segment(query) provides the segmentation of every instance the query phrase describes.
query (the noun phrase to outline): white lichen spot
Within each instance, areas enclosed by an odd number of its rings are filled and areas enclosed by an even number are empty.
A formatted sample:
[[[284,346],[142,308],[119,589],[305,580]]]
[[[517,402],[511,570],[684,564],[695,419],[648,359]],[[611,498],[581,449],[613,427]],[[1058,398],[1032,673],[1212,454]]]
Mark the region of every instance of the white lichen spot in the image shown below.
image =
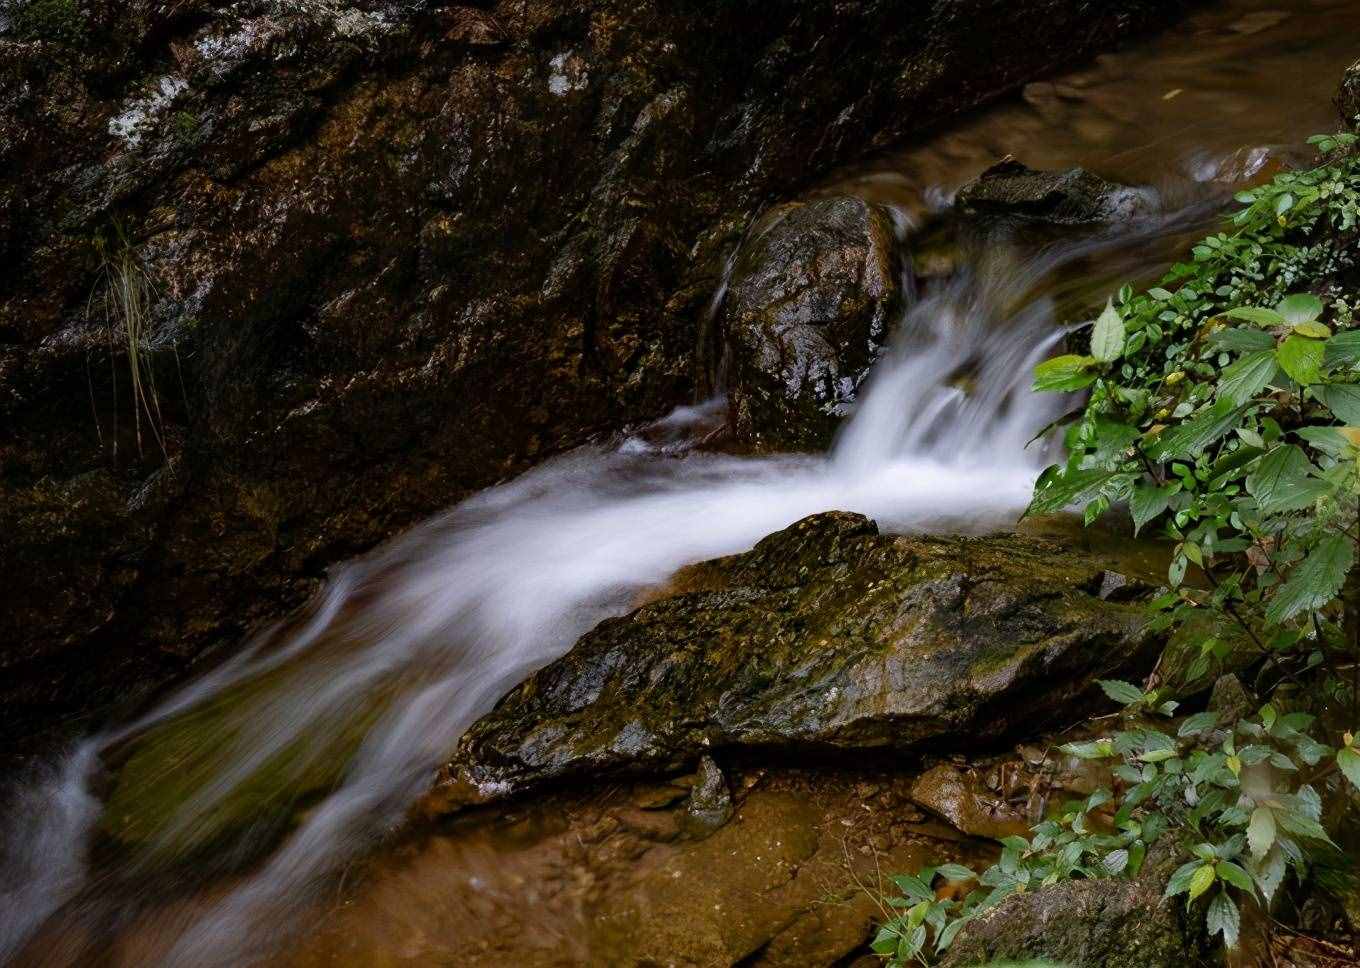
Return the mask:
[[[588,86],[589,76],[583,61],[570,50],[555,55],[550,62],[551,71],[548,82],[549,92],[557,96],[564,96],[584,89]]]
[[[146,128],[188,88],[188,82],[181,77],[168,75],[159,79],[149,93],[129,100],[121,113],[110,119],[107,129],[111,135],[123,141],[130,147],[136,147],[141,141]]]

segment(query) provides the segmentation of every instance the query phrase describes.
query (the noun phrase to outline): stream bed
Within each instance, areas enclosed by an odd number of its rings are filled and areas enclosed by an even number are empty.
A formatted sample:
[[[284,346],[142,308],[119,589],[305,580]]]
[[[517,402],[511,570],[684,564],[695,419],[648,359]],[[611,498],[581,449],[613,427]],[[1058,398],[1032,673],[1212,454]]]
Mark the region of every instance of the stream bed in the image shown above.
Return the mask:
[[[858,511],[893,533],[982,533],[1012,527],[1052,449],[1030,439],[1067,404],[1028,391],[1032,366],[1053,352],[1080,313],[1125,279],[1155,276],[1188,237],[1208,229],[1239,187],[1307,156],[1302,140],[1336,124],[1330,98],[1342,69],[1355,58],[1360,0],[1235,0],[1208,7],[1158,37],[1022,91],[922,142],[882,155],[815,186],[812,197],[854,195],[893,211],[910,263],[900,318],[829,453],[750,455],[710,447],[727,417],[722,396],[549,461],[418,526],[369,555],[335,569],[318,600],[203,678],[182,687],[138,719],[90,738],[19,786],[7,811],[0,867],[0,961],[31,965],[632,964],[692,963],[831,964],[853,950],[876,911],[866,884],[888,867],[985,855],[986,847],[911,806],[913,771],[740,764],[727,777],[739,800],[736,819],[707,838],[684,839],[665,810],[695,784],[631,779],[447,820],[411,823],[412,810],[465,730],[526,676],[563,655],[584,632],[659,595],[680,568],[748,550],[761,539],[819,511]],[[1082,166],[1140,190],[1149,209],[1129,222],[1032,241],[1018,237],[965,246],[950,233],[953,192],[1007,154],[1037,169]]]

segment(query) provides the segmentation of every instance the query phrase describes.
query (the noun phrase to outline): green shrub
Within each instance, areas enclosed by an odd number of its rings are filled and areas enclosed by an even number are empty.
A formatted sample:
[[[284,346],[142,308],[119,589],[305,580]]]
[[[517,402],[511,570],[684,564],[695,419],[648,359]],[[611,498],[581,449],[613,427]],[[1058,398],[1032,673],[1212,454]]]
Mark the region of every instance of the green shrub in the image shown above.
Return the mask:
[[[1005,839],[1000,861],[978,877],[979,887],[961,901],[936,900],[932,879],[967,880],[972,873],[955,865],[895,879],[903,895],[891,902],[903,913],[882,927],[873,948],[896,966],[944,950],[968,919],[1012,894],[1075,877],[1135,876],[1154,841],[1173,836],[1188,858],[1165,885],[1166,897],[1184,897],[1229,948],[1238,945],[1242,904],[1270,905],[1291,870],[1301,882],[1348,861],[1333,845],[1329,804],[1342,803],[1360,786],[1360,752],[1353,737],[1360,720],[1360,587],[1352,573],[1360,531],[1360,332],[1356,324],[1357,237],[1360,233],[1360,159],[1354,134],[1314,137],[1325,163],[1310,171],[1285,173],[1241,195],[1230,229],[1205,239],[1147,293],[1123,288],[1091,327],[1088,352],[1049,359],[1035,370],[1037,391],[1090,391],[1087,405],[1064,431],[1068,459],[1041,474],[1028,514],[1052,513],[1081,504],[1088,525],[1117,505],[1127,505],[1136,530],[1156,529],[1174,543],[1166,593],[1153,603],[1155,629],[1232,627],[1241,657],[1204,632],[1183,678],[1149,689],[1117,680],[1100,685],[1123,709],[1115,730],[1062,748],[1071,755],[1112,765],[1113,786],[1064,806],[1025,836]],[[1181,717],[1179,687],[1212,676],[1229,657],[1247,674],[1255,707],[1240,718],[1208,710]]]

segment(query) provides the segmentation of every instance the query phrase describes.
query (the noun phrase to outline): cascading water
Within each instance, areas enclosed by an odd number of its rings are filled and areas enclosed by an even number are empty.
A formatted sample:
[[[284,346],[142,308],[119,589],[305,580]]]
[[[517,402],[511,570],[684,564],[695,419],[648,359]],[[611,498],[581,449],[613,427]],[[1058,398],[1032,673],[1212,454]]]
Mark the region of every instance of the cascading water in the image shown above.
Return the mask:
[[[1031,294],[1053,269],[1116,238],[1059,245],[979,281],[968,271],[909,309],[863,403],[830,455],[747,458],[692,451],[692,441],[722,416],[722,400],[682,410],[615,445],[585,447],[482,494],[338,572],[304,621],[263,637],[235,661],[171,698],[141,721],[85,742],[57,781],[71,807],[45,818],[51,832],[24,845],[11,860],[5,901],[11,954],[48,914],[61,908],[62,935],[31,946],[29,958],[39,963],[77,961],[88,932],[177,892],[196,891],[220,877],[211,899],[162,916],[161,932],[177,939],[157,956],[170,965],[236,964],[269,946],[316,887],[398,821],[465,727],[529,672],[565,652],[578,636],[686,564],[739,551],[808,514],[835,508],[862,512],[895,529],[976,530],[1010,523],[1024,505],[1042,458],[1024,445],[1062,403],[1028,392],[1029,373],[1062,336],[1049,301]],[[94,838],[121,840],[116,863],[84,876],[84,855]],[[83,783],[95,782],[104,761],[117,775],[102,819]],[[953,373],[971,364],[975,392],[953,386]],[[241,859],[265,854],[262,864],[240,875]]]
[[[1051,281],[1078,260],[1135,255],[1145,267],[1147,245],[1196,223],[1223,198],[1224,187],[1196,183],[1246,174],[1235,146],[1179,159],[1185,175],[1165,197],[1192,201],[1113,234],[1057,242],[1033,250],[994,246],[909,306],[831,455],[743,458],[700,451],[695,444],[723,417],[722,400],[684,409],[610,446],[586,446],[466,502],[335,573],[323,594],[301,617],[262,636],[235,659],[171,697],[141,720],[83,741],[57,768],[20,786],[9,802],[0,850],[0,962],[70,966],[100,957],[114,964],[240,965],[262,956],[303,922],[317,891],[397,825],[466,726],[529,672],[565,652],[579,635],[688,563],[740,551],[803,516],[828,509],[857,510],[896,530],[981,530],[1014,522],[1047,455],[1026,443],[1064,404],[1029,393],[1030,370],[1061,338]],[[911,191],[913,220],[940,191],[927,176]],[[865,191],[880,185],[871,174],[856,184]]]

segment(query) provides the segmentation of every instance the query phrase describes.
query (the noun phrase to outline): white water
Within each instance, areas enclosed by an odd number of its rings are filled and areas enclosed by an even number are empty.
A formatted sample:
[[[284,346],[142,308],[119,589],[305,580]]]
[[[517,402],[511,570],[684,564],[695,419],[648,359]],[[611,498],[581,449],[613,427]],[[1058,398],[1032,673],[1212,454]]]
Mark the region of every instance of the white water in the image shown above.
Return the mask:
[[[308,753],[288,762],[287,775],[297,777],[316,757],[351,757],[340,782],[253,874],[173,927],[180,940],[163,956],[169,965],[233,965],[268,947],[312,889],[398,821],[467,725],[528,673],[563,653],[580,634],[686,564],[747,549],[762,537],[812,513],[832,509],[860,511],[895,530],[973,530],[1010,523],[1025,503],[1042,458],[1023,446],[1062,401],[1028,393],[1029,373],[1062,335],[1042,298],[1007,319],[997,307],[1018,302],[1058,263],[1088,248],[1073,246],[992,275],[984,286],[967,275],[910,309],[899,325],[900,340],[873,375],[866,399],[829,457],[744,458],[692,452],[691,440],[721,417],[722,400],[682,410],[613,447],[585,447],[477,496],[365,558],[340,568],[308,620],[285,636],[267,635],[235,661],[171,699],[144,720],[82,744],[56,782],[62,792],[34,791],[12,817],[28,831],[41,815],[41,836],[14,838],[0,920],[12,927],[0,940],[10,952],[53,911],[106,911],[110,892],[135,905],[139,877],[155,875],[158,862],[129,861],[122,870],[91,879],[83,871],[98,812],[81,783],[96,771],[101,752],[236,690],[243,696],[206,731],[192,759],[175,763],[203,781],[154,834],[152,842],[171,856],[209,833],[210,814],[268,762],[304,738]],[[349,721],[374,717],[358,748],[334,743]],[[949,383],[949,376],[972,361],[977,392],[966,394]],[[53,812],[42,805],[53,799],[68,806]]]

